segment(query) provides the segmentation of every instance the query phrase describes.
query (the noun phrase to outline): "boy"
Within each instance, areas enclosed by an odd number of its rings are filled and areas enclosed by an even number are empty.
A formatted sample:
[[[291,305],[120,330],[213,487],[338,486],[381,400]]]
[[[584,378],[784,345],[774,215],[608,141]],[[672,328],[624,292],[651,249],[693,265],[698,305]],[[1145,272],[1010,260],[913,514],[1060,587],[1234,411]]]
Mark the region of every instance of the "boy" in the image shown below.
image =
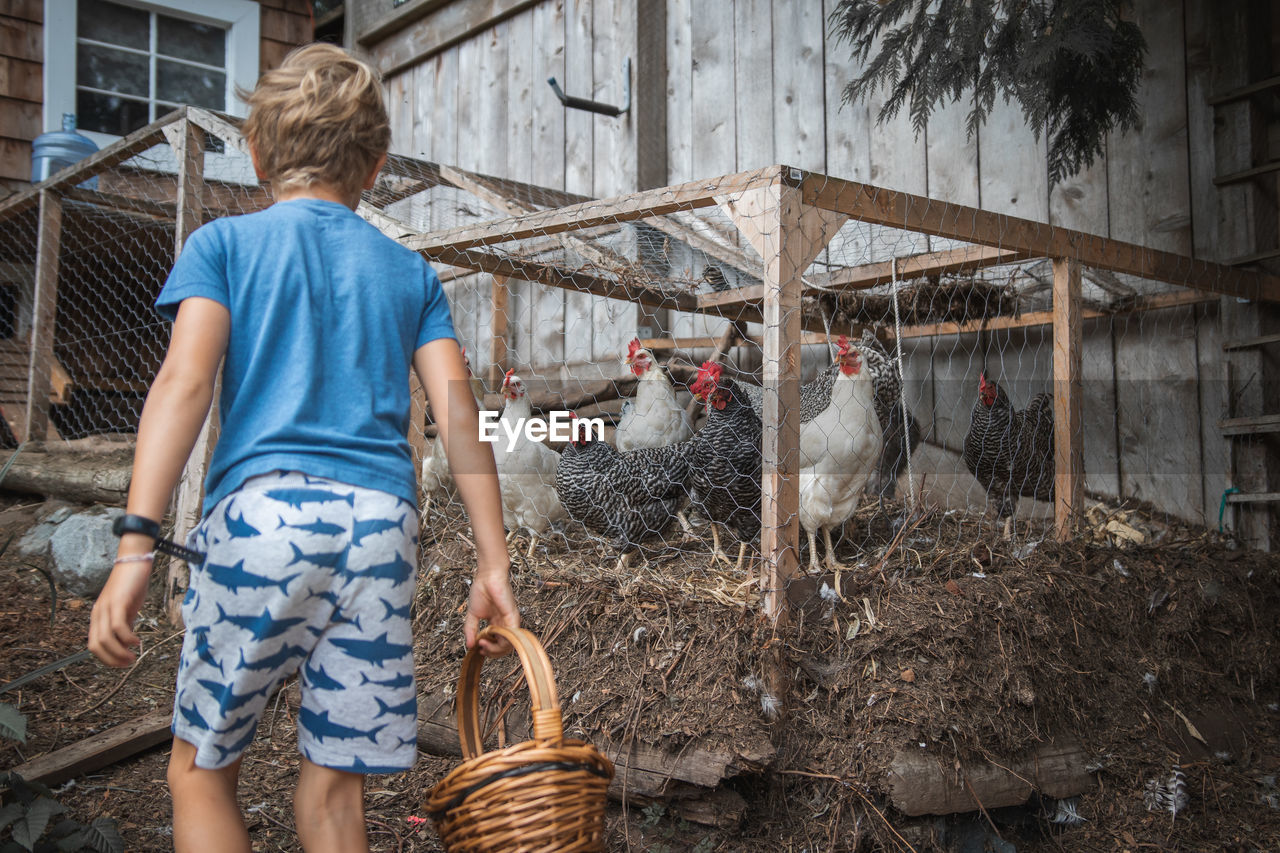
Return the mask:
[[[440,281],[421,257],[385,237],[352,212],[385,163],[390,133],[377,73],[338,48],[317,43],[295,51],[246,98],[251,110],[244,129],[259,179],[270,180],[276,203],[265,211],[213,221],[191,235],[156,303],[174,323],[170,346],[141,414],[126,521],[119,546],[117,563],[93,610],[88,647],[112,667],[131,664],[138,639],[132,629],[151,574],[154,521],[162,518],[213,396],[215,376],[224,359],[220,405],[222,432],[208,470],[203,518],[191,539],[207,560],[195,567],[183,609],[187,631],[177,679],[169,779],[174,805],[174,845],[179,850],[249,851],[249,840],[235,797],[240,762],[272,690],[285,677],[301,669],[302,703],[298,719],[301,766],[295,804],[297,833],[307,851],[367,851],[362,800],[364,773],[406,770],[416,758],[416,716],[409,616],[416,565],[416,484],[406,436],[409,421],[408,370],[411,363],[429,397],[475,536],[478,565],[463,631],[471,648],[481,620],[517,628],[493,454],[479,441],[478,416]],[[504,654],[504,645],[485,643],[485,654]]]

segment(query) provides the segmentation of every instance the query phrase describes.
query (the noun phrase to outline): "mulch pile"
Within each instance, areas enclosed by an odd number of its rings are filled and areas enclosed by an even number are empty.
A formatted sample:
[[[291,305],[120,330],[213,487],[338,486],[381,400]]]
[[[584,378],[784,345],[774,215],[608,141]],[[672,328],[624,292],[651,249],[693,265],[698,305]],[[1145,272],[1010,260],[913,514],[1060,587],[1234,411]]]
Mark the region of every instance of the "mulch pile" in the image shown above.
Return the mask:
[[[769,769],[742,768],[722,786],[747,807],[740,826],[693,824],[676,804],[635,800],[610,807],[611,850],[726,851],[963,849],[980,836],[992,850],[1280,850],[1277,643],[1280,558],[1244,550],[1201,530],[1167,527],[1124,509],[1125,537],[1104,528],[1117,512],[1094,513],[1099,529],[1068,545],[1023,528],[1012,542],[999,539],[993,526],[956,513],[909,519],[902,505],[871,506],[847,524],[839,550],[843,599],[833,595],[834,578],[802,576],[787,590],[794,619],[779,632],[758,614],[759,575],[711,562],[709,535],[676,535],[620,574],[614,556],[573,527],[515,565],[515,587],[527,625],[542,637],[555,663],[567,733],[597,742],[636,740],[673,754],[773,744]],[[1007,763],[1062,735],[1073,738],[1087,754],[1094,785],[1074,806],[1085,822],[1069,827],[1048,821],[1059,805],[1048,800],[961,818],[910,818],[892,809],[882,782],[888,766],[904,751],[923,752],[949,768],[958,761]],[[142,627],[146,655],[135,669],[122,673],[85,661],[4,696],[30,718],[27,745],[4,744],[4,768],[171,703],[178,646],[152,597]],[[451,696],[461,657],[462,606],[474,560],[464,520],[448,506],[424,524],[420,587],[415,607],[418,673],[422,696]],[[51,627],[48,584],[9,552],[0,561],[0,682],[82,648],[89,603],[61,600]],[[293,745],[297,692],[293,684],[273,698],[246,762],[241,792],[257,850],[297,850],[289,799],[297,763]],[[135,850],[167,849],[168,802],[163,793],[164,749],[81,778],[59,796],[77,820],[113,815]],[[456,760],[426,757],[411,774],[371,778],[367,803],[375,850],[438,850],[432,831],[410,823],[426,793]],[[1148,811],[1143,796],[1148,779],[1167,779],[1176,764],[1185,776],[1190,804],[1176,814]],[[485,664],[490,709],[524,711],[513,659]],[[15,505],[0,514],[3,537],[32,523],[36,507]],[[775,719],[773,698],[785,690],[785,710]]]

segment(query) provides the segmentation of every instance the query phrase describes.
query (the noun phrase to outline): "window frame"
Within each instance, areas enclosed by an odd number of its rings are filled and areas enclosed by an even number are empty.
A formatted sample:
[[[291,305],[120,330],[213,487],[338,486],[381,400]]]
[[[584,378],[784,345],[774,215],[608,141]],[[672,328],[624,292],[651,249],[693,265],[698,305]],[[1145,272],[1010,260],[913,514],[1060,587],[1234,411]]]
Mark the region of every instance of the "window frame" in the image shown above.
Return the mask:
[[[147,11],[214,25],[228,30],[226,61],[226,112],[238,116],[246,116],[246,106],[235,97],[236,86],[250,91],[258,79],[260,42],[260,5],[250,0],[110,0],[115,3]],[[76,113],[77,0],[46,0],[44,34],[44,95],[43,118],[46,131],[60,130],[62,113]],[[115,135],[78,130],[103,148],[121,138]]]

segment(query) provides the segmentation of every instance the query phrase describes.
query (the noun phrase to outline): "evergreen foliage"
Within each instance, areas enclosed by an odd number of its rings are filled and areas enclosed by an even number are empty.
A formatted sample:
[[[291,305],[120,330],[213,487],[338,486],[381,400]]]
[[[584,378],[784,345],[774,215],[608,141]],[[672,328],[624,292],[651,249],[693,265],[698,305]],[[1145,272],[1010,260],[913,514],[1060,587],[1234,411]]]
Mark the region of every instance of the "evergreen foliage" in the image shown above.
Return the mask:
[[[958,101],[972,89],[967,125],[969,136],[983,123],[999,95],[1017,102],[1038,140],[1042,131],[1048,139],[1049,182],[1057,183],[1091,164],[1102,152],[1107,132],[1133,128],[1140,119],[1135,94],[1141,79],[1146,43],[1137,25],[1121,18],[1122,0],[839,0],[829,19],[836,35],[851,44],[854,59],[864,70],[844,90],[845,103],[861,99],[883,85],[889,94],[877,117],[882,123],[906,106],[917,134],[925,128],[930,114],[938,105]]]

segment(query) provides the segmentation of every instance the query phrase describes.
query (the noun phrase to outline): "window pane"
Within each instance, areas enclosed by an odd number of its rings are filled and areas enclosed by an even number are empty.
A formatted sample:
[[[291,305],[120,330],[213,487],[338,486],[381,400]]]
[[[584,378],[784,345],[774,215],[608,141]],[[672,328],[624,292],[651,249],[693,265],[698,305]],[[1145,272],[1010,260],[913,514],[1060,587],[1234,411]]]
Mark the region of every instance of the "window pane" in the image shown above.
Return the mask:
[[[157,14],[157,53],[169,56],[221,67],[225,65],[226,31],[211,25],[182,20]]]
[[[148,124],[148,106],[146,102],[80,90],[77,93],[77,121],[79,129],[122,136]]]
[[[94,45],[78,44],[77,49],[77,61],[76,76],[78,85],[145,97],[149,94],[148,56]]]
[[[77,29],[79,37],[145,50],[149,49],[149,12],[99,0],[77,0]]]
[[[157,63],[157,98],[170,101],[221,110],[226,108],[225,96],[226,74],[160,59]]]

